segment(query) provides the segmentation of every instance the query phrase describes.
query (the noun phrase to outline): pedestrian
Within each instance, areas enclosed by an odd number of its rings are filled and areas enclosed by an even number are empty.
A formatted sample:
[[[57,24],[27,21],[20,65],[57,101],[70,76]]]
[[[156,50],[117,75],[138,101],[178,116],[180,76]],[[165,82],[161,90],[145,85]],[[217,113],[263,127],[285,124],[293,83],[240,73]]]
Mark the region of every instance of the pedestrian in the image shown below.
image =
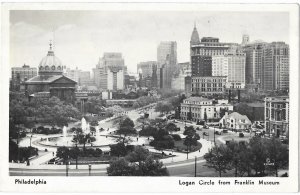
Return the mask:
[[[52,153],[54,157],[54,152],[52,152]]]
[[[138,137],[136,138],[137,140],[138,142]]]

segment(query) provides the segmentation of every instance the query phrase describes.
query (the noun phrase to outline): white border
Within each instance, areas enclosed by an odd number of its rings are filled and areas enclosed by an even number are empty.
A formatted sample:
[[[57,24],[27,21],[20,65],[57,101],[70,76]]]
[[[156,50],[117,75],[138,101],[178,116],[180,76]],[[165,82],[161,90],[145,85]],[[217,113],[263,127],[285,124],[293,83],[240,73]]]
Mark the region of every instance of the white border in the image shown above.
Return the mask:
[[[0,130],[0,191],[31,192],[35,191],[42,192],[133,192],[294,192],[298,191],[298,119],[299,107],[298,103],[299,97],[299,79],[298,75],[299,71],[299,7],[295,4],[224,4],[174,3],[104,3],[101,4],[93,3],[86,4],[82,3],[61,3],[57,4],[53,3],[7,3],[2,5],[1,16],[1,48],[0,85],[1,89],[0,106],[1,111],[0,118],[1,129]],[[8,100],[9,70],[9,10],[67,10],[131,10],[148,11],[150,10],[161,11],[236,11],[289,12],[290,14],[290,106],[290,165],[289,170],[290,176],[287,178],[264,178],[262,179],[273,181],[280,181],[281,186],[236,186],[232,185],[223,187],[218,185],[212,186],[191,186],[187,187],[178,185],[179,179],[193,181],[197,181],[201,179],[218,181],[220,178],[207,178],[165,177],[59,177],[12,177],[8,176],[8,138]],[[28,178],[37,179],[42,178],[47,181],[47,185],[14,185],[14,178]],[[252,179],[253,182],[263,178],[246,178],[240,178],[240,180]],[[233,181],[237,178],[221,178],[223,180]]]

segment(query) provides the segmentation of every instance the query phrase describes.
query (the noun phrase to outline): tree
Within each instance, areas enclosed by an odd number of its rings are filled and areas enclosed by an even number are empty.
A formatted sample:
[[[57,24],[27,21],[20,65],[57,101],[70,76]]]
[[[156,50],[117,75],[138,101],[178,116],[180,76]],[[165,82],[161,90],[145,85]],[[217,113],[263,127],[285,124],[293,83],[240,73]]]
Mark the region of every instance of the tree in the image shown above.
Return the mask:
[[[271,163],[275,163],[274,164],[271,168],[275,173],[276,177],[278,177],[278,170],[279,168],[283,168],[288,165],[289,161],[289,155],[288,148],[287,146],[282,144],[280,140],[273,137],[272,139],[268,140],[266,140],[266,143],[267,155],[270,160]]]
[[[157,134],[158,129],[152,126],[148,125],[143,128],[143,129],[139,131],[139,135],[142,136],[155,136],[153,135]]]
[[[71,148],[69,151],[69,154],[71,158],[76,160],[76,168],[77,170],[78,161],[78,157],[80,153],[80,149],[77,147],[73,147],[75,148]]]
[[[155,111],[158,112],[163,113],[161,114],[168,113],[172,110],[172,104],[168,102],[158,102],[155,108]]]
[[[207,114],[208,113],[204,112],[204,121],[207,122]]]
[[[70,154],[70,150],[66,147],[59,147],[57,150],[56,155],[57,157],[65,159],[64,160],[66,164],[67,159],[68,159]]]
[[[169,134],[167,130],[163,129],[159,129],[157,133],[157,134],[154,135],[154,139],[151,143],[150,141],[150,145],[155,147],[156,149],[160,150],[169,149],[173,148],[175,143],[173,137],[170,135]]]
[[[110,145],[110,154],[113,156],[117,156],[119,158],[121,156],[125,156],[127,153],[127,151],[124,143],[116,143],[118,144]]]
[[[130,162],[138,162],[145,161],[146,159],[150,154],[149,150],[148,150],[141,146],[136,146],[133,151],[126,156],[126,159]]]
[[[107,174],[110,176],[167,176],[169,175],[168,171],[166,167],[164,167],[163,163],[157,160],[156,160],[150,155],[143,161],[141,161],[139,165],[135,164],[136,163],[131,163],[124,158],[119,158],[121,159],[111,161],[108,168],[107,169]]]
[[[144,162],[142,162],[142,163],[139,170],[137,175],[140,176],[169,176],[169,173],[166,167],[164,167],[163,163],[153,158],[153,156],[148,156]]]
[[[230,155],[231,163],[235,170],[235,177],[239,176],[238,175],[238,171],[240,167],[241,160],[240,156],[241,150],[240,144],[238,142],[232,141],[227,145],[227,146],[230,152],[229,155]]]
[[[230,152],[226,146],[222,145],[218,146],[217,144],[216,146],[212,148],[209,152],[204,155],[204,159],[206,160],[206,166],[207,166],[214,169],[219,173],[219,177],[223,176],[222,175],[222,173],[226,173],[226,171],[231,169],[230,162],[230,157],[229,152]]]
[[[199,134],[195,132],[195,129],[194,132],[191,128],[190,130],[186,131],[188,130],[185,131],[187,136],[186,137],[184,141],[184,145],[188,146],[187,147],[187,160],[188,158],[188,154],[190,150],[191,152],[191,146],[196,146],[198,145],[198,141],[196,141],[200,139],[200,138]]]
[[[253,121],[254,118],[251,107],[250,107],[245,103],[240,103],[234,106],[234,111],[235,111],[243,115],[246,115],[249,119],[249,120]]]
[[[134,123],[131,119],[127,117],[128,118],[126,118],[120,122],[119,126],[119,130],[117,130],[117,134],[125,136],[123,138],[123,142],[124,144],[127,135],[136,134],[137,134],[137,132],[135,128],[134,127]]]
[[[260,175],[264,175],[265,167],[266,158],[267,154],[266,144],[265,144],[263,139],[259,137],[254,137],[250,139],[249,144],[249,145],[251,149],[252,158],[251,163],[251,167],[255,170],[255,174],[258,175],[258,172]]]
[[[120,158],[120,159],[112,161],[111,160],[108,168],[107,166],[107,172],[108,176],[133,176],[135,171],[135,166],[130,166],[128,160],[127,162],[124,158]]]
[[[196,131],[193,126],[187,126],[186,125],[185,130],[183,134],[184,135],[194,135],[192,134],[196,133]]]
[[[166,129],[167,131],[172,133],[173,132],[179,131],[180,129],[179,130],[175,124],[171,122],[172,123],[168,123],[166,126]]]

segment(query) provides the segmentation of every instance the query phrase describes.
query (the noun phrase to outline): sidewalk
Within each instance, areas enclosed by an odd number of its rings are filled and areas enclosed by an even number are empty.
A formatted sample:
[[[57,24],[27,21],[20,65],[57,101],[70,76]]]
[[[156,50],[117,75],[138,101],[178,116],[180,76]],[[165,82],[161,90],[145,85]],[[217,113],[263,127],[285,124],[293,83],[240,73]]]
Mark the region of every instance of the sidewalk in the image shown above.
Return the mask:
[[[200,149],[200,153],[199,151],[191,152],[188,155],[190,157],[194,157],[196,156],[197,158],[202,157],[213,147],[213,143],[204,139],[200,139],[200,141],[198,141],[202,144],[202,148]],[[170,157],[165,159],[161,159],[162,162],[165,163],[179,162],[187,160],[187,153],[175,152],[168,151],[168,153],[173,153],[174,157]],[[149,148],[149,151],[154,152],[160,153],[162,152],[153,148]]]

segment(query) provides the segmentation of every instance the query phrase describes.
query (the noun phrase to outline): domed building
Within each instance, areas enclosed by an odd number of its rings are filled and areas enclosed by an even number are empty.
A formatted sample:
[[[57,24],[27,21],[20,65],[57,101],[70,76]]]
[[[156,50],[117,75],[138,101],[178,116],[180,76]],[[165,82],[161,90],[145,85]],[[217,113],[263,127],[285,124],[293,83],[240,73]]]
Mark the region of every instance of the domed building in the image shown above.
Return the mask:
[[[41,61],[38,68],[38,75],[30,79],[25,82],[25,91],[28,95],[31,94],[45,94],[50,97],[55,96],[59,98],[64,101],[73,102],[75,101],[75,87],[77,83],[73,80],[63,75],[63,67],[62,63],[59,58],[54,55],[54,51],[52,49],[52,45],[50,42],[50,48],[47,54]]]

